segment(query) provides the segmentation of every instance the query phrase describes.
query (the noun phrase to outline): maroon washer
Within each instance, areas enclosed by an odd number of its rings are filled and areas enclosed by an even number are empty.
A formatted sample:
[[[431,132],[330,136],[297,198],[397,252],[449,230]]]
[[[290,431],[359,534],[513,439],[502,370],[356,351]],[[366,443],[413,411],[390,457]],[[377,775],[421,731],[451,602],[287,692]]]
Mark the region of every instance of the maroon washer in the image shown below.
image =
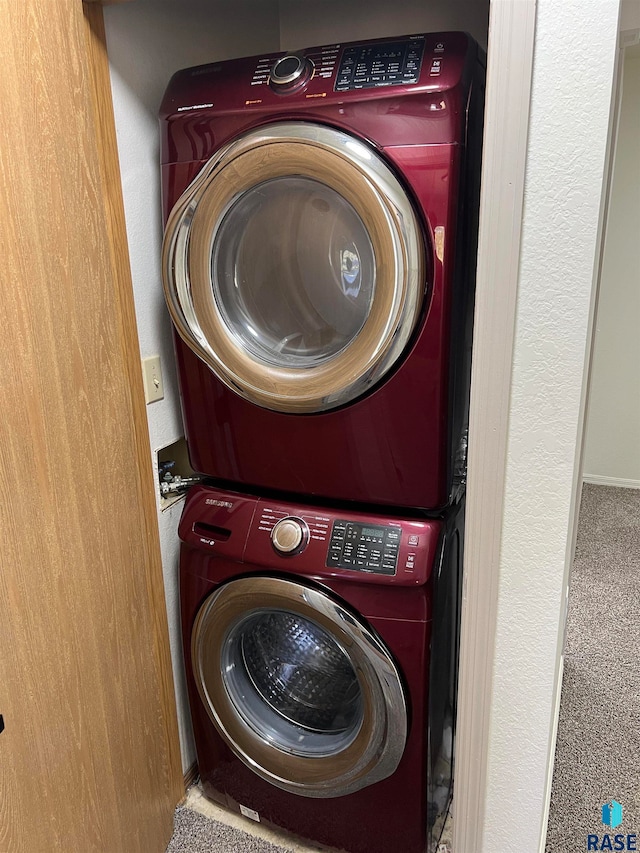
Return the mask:
[[[456,506],[441,520],[373,515],[270,500],[199,486],[190,491],[180,524],[182,625],[187,679],[200,772],[205,793],[230,809],[312,840],[357,853],[388,853],[399,846],[408,853],[421,853],[436,846],[449,800],[451,782],[462,511]]]
[[[165,290],[174,322],[184,421],[192,466],[207,476],[251,490],[272,489],[302,497],[434,510],[446,506],[464,474],[482,115],[483,57],[475,42],[463,33],[445,33],[312,48],[291,56],[276,54],[216,63],[179,72],[172,78],[161,106],[163,199],[166,230],[164,256]]]

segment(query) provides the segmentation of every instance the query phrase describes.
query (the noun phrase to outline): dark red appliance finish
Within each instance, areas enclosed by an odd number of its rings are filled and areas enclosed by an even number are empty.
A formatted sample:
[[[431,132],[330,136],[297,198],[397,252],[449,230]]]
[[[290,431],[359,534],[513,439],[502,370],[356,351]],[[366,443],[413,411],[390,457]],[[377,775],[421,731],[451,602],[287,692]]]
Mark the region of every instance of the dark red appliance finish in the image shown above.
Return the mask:
[[[227,61],[180,72],[173,77],[162,104],[162,169],[165,217],[200,169],[226,143],[251,129],[284,120],[317,123],[337,128],[365,141],[381,154],[404,186],[421,223],[426,254],[425,298],[420,320],[400,362],[372,391],[346,406],[322,413],[298,415],[272,411],[250,403],[225,386],[176,334],[176,346],[185,426],[192,467],[207,476],[245,488],[270,489],[303,496],[399,507],[434,509],[447,505],[464,464],[464,438],[467,416],[483,83],[482,57],[476,43],[463,33],[427,35],[419,78],[415,84],[334,91],[343,52],[353,45],[337,45],[301,52],[315,62],[316,74],[304,87],[287,95],[272,91],[261,72],[282,54]]]
[[[428,789],[432,785],[428,737],[433,755],[439,750],[446,710],[452,713],[456,637],[450,634],[457,622],[461,514],[458,507],[442,520],[422,520],[328,510],[308,505],[295,505],[197,486],[190,492],[180,525],[181,549],[181,602],[185,663],[199,767],[205,794],[232,810],[259,814],[260,821],[291,831],[299,836],[355,853],[388,853],[399,846],[407,853],[423,853],[429,846]],[[283,791],[256,775],[228,748],[209,718],[194,682],[191,646],[193,625],[198,610],[213,591],[236,578],[266,575],[293,579],[325,590],[371,626],[395,659],[404,681],[409,724],[405,749],[396,771],[389,777],[349,795],[315,800]],[[394,525],[402,529],[396,573],[392,576],[326,567],[332,523],[345,518],[368,525]],[[296,557],[276,554],[269,537],[274,520],[285,515],[305,519],[311,534],[306,549]]]

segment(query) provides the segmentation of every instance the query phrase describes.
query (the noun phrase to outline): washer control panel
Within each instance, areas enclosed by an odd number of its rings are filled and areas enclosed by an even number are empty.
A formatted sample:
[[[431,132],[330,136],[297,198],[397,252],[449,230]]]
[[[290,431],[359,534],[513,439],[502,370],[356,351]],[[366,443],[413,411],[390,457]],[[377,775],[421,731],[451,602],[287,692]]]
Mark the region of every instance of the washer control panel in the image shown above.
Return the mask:
[[[219,490],[211,486],[197,485],[189,491],[179,525],[179,536],[190,552],[189,563],[195,574],[221,580],[239,572],[255,573],[272,570],[306,576],[320,582],[335,582],[337,594],[344,592],[343,584],[352,581],[358,584],[415,587],[426,583],[436,565],[443,531],[443,520],[390,517],[381,513],[368,513],[291,503],[287,501]]]
[[[417,83],[419,79],[425,47],[425,39],[421,38],[375,44],[365,44],[344,48],[334,88],[337,93],[355,89]]]
[[[395,575],[396,571],[402,528],[396,525],[377,525],[338,519],[334,521],[327,555],[326,566],[387,575]]]

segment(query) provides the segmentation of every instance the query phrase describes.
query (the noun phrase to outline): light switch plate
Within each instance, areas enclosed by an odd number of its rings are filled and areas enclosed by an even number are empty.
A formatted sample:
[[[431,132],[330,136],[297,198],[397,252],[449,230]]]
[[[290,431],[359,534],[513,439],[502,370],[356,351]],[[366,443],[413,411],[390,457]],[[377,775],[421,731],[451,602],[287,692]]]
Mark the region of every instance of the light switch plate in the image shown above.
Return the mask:
[[[164,392],[162,374],[161,369],[160,356],[156,355],[145,358],[142,361],[144,390],[145,394],[145,400],[147,404],[160,400],[164,398]]]

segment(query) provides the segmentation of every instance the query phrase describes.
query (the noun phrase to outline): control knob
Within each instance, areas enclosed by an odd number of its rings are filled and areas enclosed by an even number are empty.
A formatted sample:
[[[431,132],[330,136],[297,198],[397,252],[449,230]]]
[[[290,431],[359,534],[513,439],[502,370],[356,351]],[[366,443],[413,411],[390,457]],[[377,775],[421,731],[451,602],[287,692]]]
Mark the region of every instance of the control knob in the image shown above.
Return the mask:
[[[306,58],[293,54],[288,54],[276,60],[271,69],[269,80],[270,86],[275,90],[284,93],[298,89],[306,83],[312,77],[314,69],[314,65],[312,61]]]
[[[306,523],[301,519],[293,517],[285,517],[277,522],[274,526],[271,532],[271,541],[276,551],[284,555],[292,555],[300,552],[305,548],[309,537],[308,529]]]

